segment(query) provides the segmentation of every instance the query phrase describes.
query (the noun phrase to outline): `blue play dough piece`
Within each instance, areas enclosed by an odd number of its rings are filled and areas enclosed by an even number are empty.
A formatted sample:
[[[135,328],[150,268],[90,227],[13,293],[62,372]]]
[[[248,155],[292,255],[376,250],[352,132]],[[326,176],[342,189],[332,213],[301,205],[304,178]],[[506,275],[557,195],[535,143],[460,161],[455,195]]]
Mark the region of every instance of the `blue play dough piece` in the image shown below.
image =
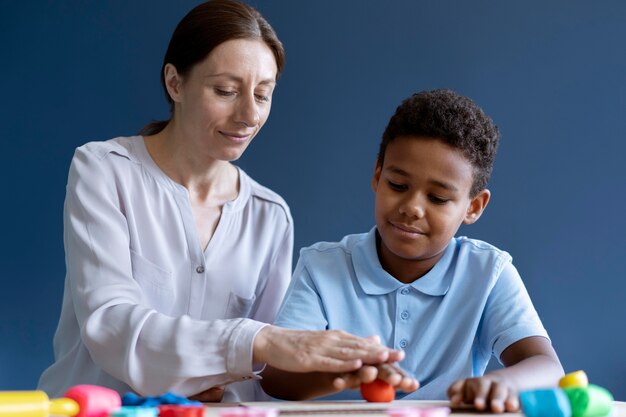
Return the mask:
[[[122,406],[136,406],[142,404],[145,400],[141,397],[140,397],[134,393],[131,392],[127,392],[129,393],[124,394],[121,400],[122,402]]]
[[[131,392],[127,392],[122,398],[122,406],[129,406],[156,407],[159,405],[202,405],[202,402],[187,399],[186,397],[180,396],[170,392],[165,393],[160,396],[145,397],[141,397]]]
[[[159,413],[158,408],[149,407],[141,406],[124,406],[116,410],[111,411],[109,414],[110,417],[157,417]]]
[[[571,406],[568,398],[563,389],[555,388],[553,389],[544,389],[540,390],[524,391],[520,393],[520,401],[523,412],[528,417],[571,417],[572,413]]]

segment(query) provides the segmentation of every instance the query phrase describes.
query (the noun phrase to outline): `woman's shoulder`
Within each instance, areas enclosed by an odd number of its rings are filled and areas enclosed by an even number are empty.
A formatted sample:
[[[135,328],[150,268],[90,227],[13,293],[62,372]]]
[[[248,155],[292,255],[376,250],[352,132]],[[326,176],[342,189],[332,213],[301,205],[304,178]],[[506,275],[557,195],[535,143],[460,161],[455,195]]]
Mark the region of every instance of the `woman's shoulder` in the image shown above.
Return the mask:
[[[250,198],[258,202],[272,206],[282,211],[284,211],[288,218],[291,219],[291,215],[289,207],[285,200],[276,192],[254,180],[240,168],[238,168],[240,173],[241,189],[247,189],[249,194]]]
[[[133,144],[142,138],[138,136],[134,136],[132,137],[118,137],[104,141],[90,141],[77,148],[75,152],[74,158],[81,156],[101,160],[105,159],[112,154],[131,159],[133,155]]]
[[[103,181],[117,177],[127,177],[141,165],[135,148],[141,137],[118,137],[104,141],[96,141],[88,142],[76,149],[71,162],[69,174],[69,184],[78,181]]]

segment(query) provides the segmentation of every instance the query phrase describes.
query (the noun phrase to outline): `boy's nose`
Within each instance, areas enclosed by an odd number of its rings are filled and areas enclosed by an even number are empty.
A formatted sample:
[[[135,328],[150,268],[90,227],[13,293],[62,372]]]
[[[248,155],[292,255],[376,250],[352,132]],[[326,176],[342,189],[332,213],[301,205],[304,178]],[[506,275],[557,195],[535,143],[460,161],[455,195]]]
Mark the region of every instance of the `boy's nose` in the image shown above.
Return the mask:
[[[419,218],[424,217],[425,213],[424,205],[421,203],[420,199],[415,197],[407,200],[402,205],[400,209],[401,213],[406,215],[410,217]]]

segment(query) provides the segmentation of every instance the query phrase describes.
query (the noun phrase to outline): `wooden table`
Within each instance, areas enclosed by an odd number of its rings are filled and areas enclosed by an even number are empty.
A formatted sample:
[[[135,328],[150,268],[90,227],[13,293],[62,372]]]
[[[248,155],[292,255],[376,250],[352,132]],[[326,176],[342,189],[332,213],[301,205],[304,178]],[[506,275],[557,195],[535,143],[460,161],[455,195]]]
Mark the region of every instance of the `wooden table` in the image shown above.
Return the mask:
[[[284,402],[280,401],[272,402],[253,402],[237,404],[207,404],[206,417],[218,417],[220,408],[236,406],[264,408],[273,408],[280,411],[280,416],[291,416],[338,417],[342,416],[355,417],[378,417],[385,416],[385,411],[391,408],[412,407],[444,407],[450,404],[446,401],[406,401],[395,401],[391,403],[371,403],[355,401],[320,401]],[[452,409],[452,417],[476,417],[480,415],[496,415],[491,413],[478,412],[470,408]],[[626,402],[615,401],[611,417],[626,417]],[[509,417],[525,416],[521,413],[506,413],[501,416]]]

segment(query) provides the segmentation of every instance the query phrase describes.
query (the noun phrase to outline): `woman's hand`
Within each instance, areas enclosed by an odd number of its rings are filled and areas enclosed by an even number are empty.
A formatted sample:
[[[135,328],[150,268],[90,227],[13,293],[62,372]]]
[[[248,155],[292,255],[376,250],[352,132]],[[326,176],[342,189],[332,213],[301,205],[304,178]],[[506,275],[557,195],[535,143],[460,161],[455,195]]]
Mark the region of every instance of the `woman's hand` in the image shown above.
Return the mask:
[[[255,338],[253,348],[253,356],[254,362],[266,363],[275,368],[286,371],[295,372],[328,372],[339,373],[356,371],[365,364],[379,364],[387,362],[395,362],[401,360],[404,356],[403,351],[393,350],[381,345],[378,337],[364,338],[352,335],[343,331],[332,330],[326,331],[311,331],[286,329],[274,326],[267,326],[260,330]]]
[[[336,377],[333,381],[333,387],[340,391],[347,389],[358,389],[360,385],[372,382],[377,378],[393,386],[396,390],[400,390],[408,393],[417,390],[419,383],[416,379],[409,377],[406,372],[394,364],[388,363],[377,365],[365,365],[356,371]]]
[[[448,394],[452,407],[457,407],[463,404],[470,404],[480,411],[489,410],[494,413],[514,412],[519,410],[519,405],[518,394],[512,385],[504,378],[492,374],[488,374],[481,377],[463,379],[452,384],[448,390]]]

